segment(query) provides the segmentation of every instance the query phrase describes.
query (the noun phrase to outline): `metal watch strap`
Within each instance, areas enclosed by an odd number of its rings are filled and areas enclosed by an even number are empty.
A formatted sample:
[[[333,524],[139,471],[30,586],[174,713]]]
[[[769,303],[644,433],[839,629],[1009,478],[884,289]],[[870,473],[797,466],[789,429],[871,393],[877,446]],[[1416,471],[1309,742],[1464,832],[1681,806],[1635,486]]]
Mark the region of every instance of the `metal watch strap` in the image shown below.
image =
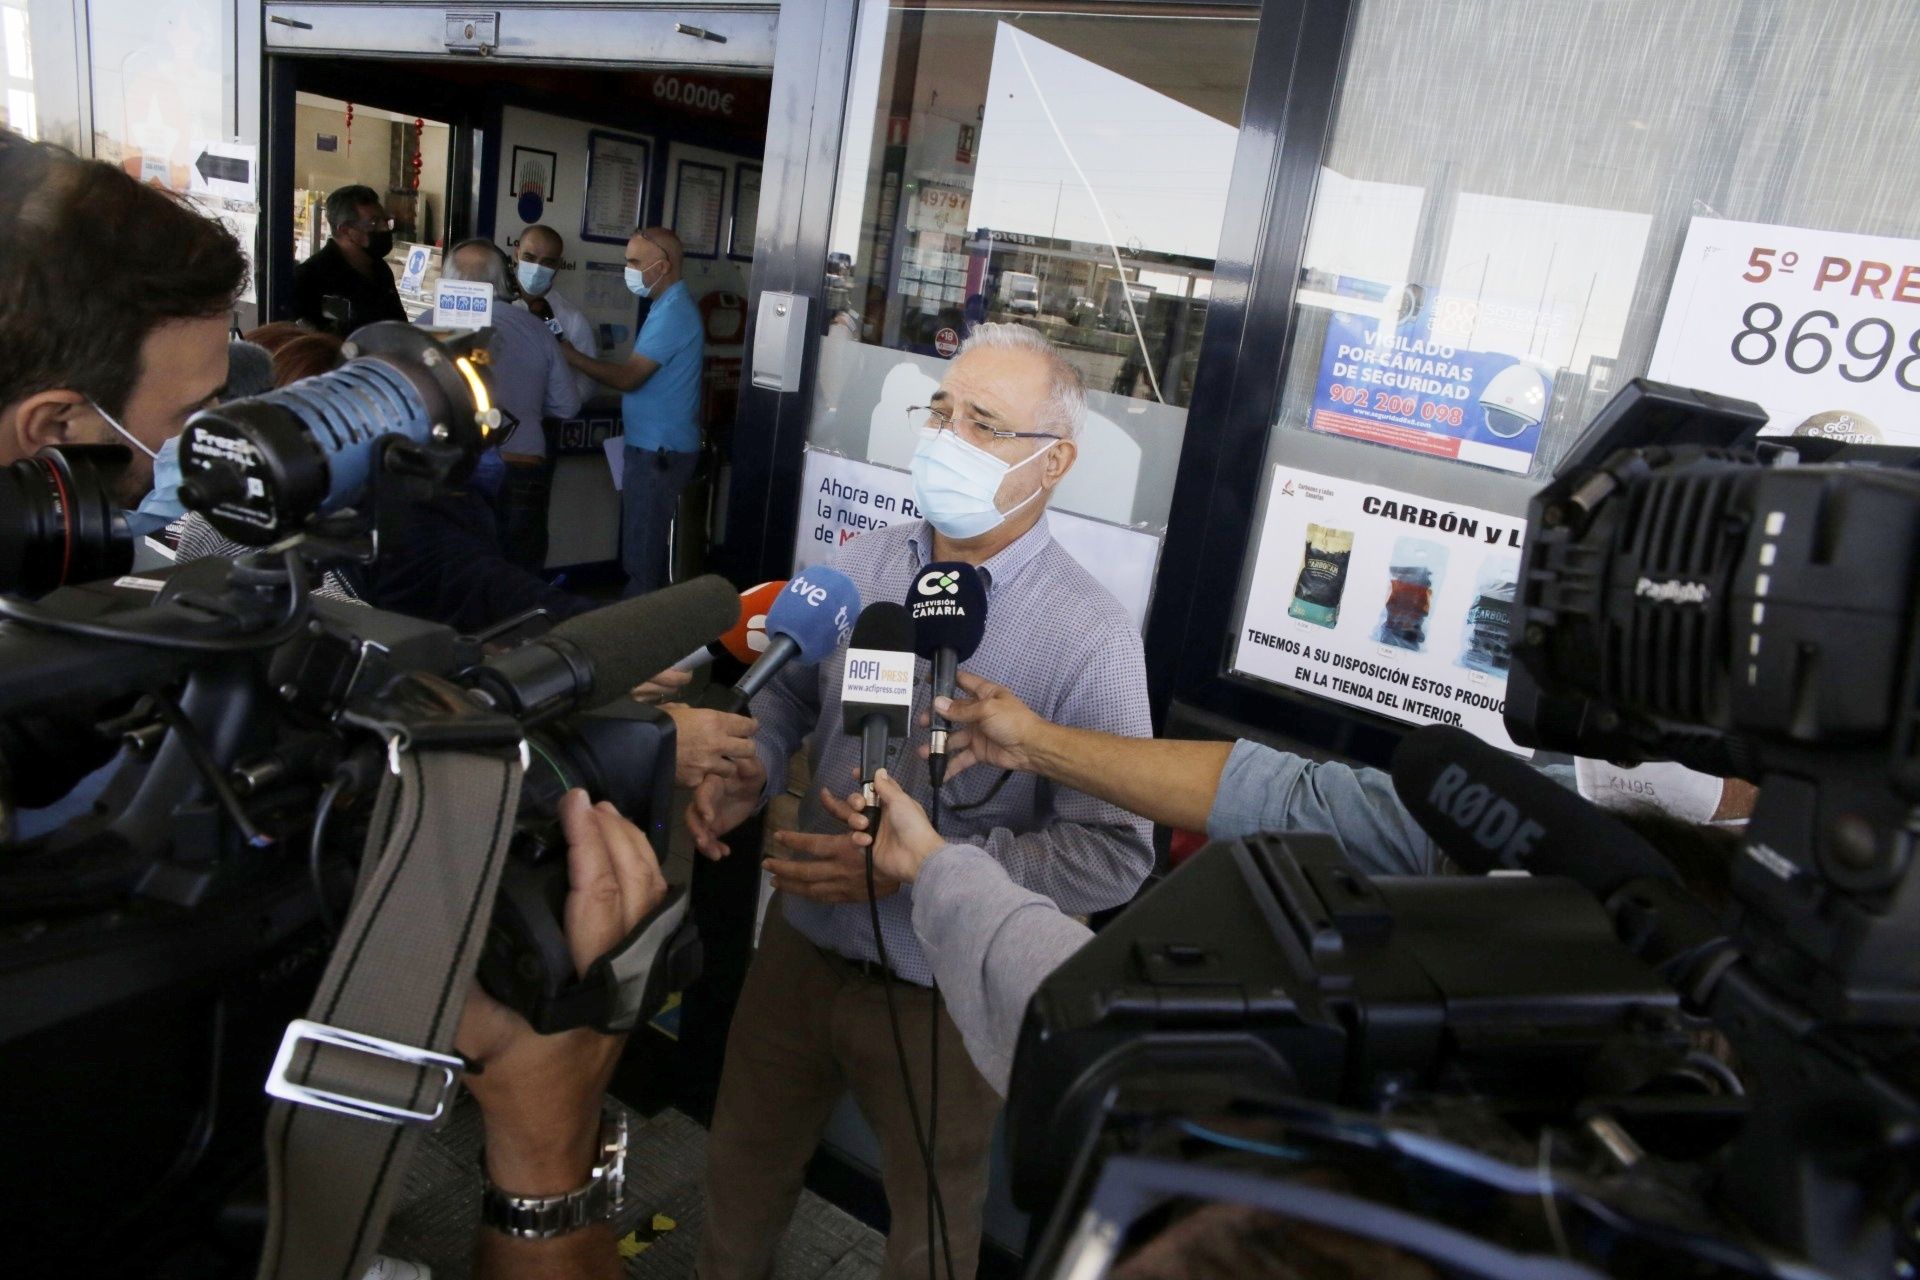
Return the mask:
[[[514,1196],[487,1181],[482,1198],[481,1221],[486,1227],[520,1239],[552,1239],[597,1222],[609,1221],[617,1214],[623,1196],[629,1125],[624,1111],[611,1107],[603,1117],[595,1164],[585,1185],[562,1195],[539,1197]],[[480,1156],[484,1167],[484,1147]]]
[[[267,1088],[276,1098],[266,1131],[270,1189],[268,1233],[258,1273],[262,1280],[359,1280],[378,1246],[422,1125],[437,1120],[454,1097],[461,1063],[451,1047],[485,936],[518,802],[522,770],[517,758],[459,749],[395,751],[370,825],[358,892],[306,1019],[290,1027]]]

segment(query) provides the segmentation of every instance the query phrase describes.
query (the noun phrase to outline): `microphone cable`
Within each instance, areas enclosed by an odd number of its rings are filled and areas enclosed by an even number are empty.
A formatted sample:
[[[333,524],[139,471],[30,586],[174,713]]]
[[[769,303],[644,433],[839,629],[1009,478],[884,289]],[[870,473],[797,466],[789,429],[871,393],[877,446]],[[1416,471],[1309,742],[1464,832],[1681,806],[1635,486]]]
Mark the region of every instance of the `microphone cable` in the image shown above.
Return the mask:
[[[893,986],[894,975],[880,920],[872,842],[865,848],[864,865],[871,925],[882,974],[882,980],[891,1033],[916,1146],[921,1157],[931,1211],[928,1215],[928,1280],[937,1280],[940,1257],[945,1259],[948,1280],[955,1277],[943,1195],[939,1186],[928,1129],[922,1125]],[[937,1008],[938,992],[936,983],[931,993],[936,1054],[930,1065],[930,1100],[937,1108]],[[885,808],[876,800],[872,829],[877,835]],[[931,1246],[937,1225],[941,1254],[937,1258]]]

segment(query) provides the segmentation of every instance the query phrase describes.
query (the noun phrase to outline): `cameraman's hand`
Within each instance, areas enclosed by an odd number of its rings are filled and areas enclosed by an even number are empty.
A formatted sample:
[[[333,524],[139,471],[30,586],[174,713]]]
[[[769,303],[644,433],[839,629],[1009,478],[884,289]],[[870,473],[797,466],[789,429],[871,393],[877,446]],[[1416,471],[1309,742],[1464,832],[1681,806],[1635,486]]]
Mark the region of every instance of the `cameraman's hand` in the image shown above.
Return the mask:
[[[875,774],[875,788],[880,810],[877,831],[860,792],[851,793],[844,805],[835,802],[829,805],[830,810],[848,825],[858,846],[872,846],[876,871],[894,880],[913,884],[925,862],[947,843],[934,829],[925,810],[897,784],[889,772],[883,768]]]
[[[511,1193],[530,1196],[562,1194],[583,1186],[594,1161],[604,1092],[625,1039],[584,1028],[543,1036],[474,984],[455,1040],[458,1051],[484,1069],[465,1078],[484,1115],[486,1167],[494,1184]],[[608,804],[592,805],[578,788],[564,795],[558,811],[568,840],[570,889],[563,918],[575,969],[582,974],[664,899],[667,887],[655,855],[643,833]]]
[[[709,773],[697,786],[686,814],[687,825],[699,852],[711,860],[720,860],[732,851],[722,837],[736,828],[756,811],[767,783],[766,772],[757,752],[738,762],[739,766],[731,778]]]
[[[671,716],[676,725],[676,781],[681,787],[696,788],[710,775],[731,779],[750,761],[758,763],[753,737],[759,726],[750,718],[713,709],[691,707],[683,703],[667,703],[661,709]]]
[[[1021,772],[1033,772],[1031,751],[1051,726],[1008,689],[968,672],[958,672],[958,684],[969,697],[935,700],[934,707],[955,726],[949,736],[949,763],[947,776],[949,781],[976,763]],[[924,743],[917,749],[923,759],[929,755],[929,747]],[[930,715],[920,716],[921,725],[930,724]]]
[[[633,689],[630,696],[637,701],[657,704],[683,690],[693,680],[692,672],[675,668],[669,668],[657,674]]]

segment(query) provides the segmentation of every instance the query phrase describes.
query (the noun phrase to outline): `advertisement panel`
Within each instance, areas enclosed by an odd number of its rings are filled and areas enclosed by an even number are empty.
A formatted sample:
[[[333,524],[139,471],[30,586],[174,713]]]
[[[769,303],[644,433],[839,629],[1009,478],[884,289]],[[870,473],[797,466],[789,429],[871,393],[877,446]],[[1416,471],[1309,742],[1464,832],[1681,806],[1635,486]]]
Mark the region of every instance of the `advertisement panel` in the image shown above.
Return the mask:
[[[1502,722],[1510,656],[1508,627],[1526,521],[1473,507],[1444,504],[1348,479],[1277,468],[1233,669],[1410,724],[1445,724],[1461,727],[1503,749],[1518,752]]]
[[[1920,241],[1696,217],[1691,221],[1648,373],[1650,378],[1755,401],[1769,413],[1768,435],[1825,436],[1860,442],[1920,446]]]
[[[1412,285],[1387,293],[1378,310],[1331,312],[1309,423],[1315,431],[1369,441],[1408,451],[1522,473],[1530,468],[1553,391],[1553,372],[1543,364],[1508,353],[1513,348],[1530,350],[1554,336],[1558,318],[1541,310]]]

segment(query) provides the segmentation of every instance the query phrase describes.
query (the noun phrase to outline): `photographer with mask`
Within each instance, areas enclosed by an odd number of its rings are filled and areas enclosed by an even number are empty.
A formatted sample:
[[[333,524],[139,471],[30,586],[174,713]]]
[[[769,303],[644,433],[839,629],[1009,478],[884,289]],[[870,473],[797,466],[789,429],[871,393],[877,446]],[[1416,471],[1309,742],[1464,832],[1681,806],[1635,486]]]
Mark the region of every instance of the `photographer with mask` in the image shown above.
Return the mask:
[[[0,346],[0,463],[15,463],[48,446],[119,442],[135,452],[120,500],[129,507],[151,483],[151,456],[197,411],[218,399],[227,378],[230,309],[246,279],[247,262],[232,234],[167,193],[140,184],[121,170],[0,131]],[[565,1196],[583,1190],[595,1161],[604,1092],[624,1038],[583,1030],[544,1036],[476,988],[467,1000],[456,1043],[472,1065],[467,1079],[485,1120],[485,1174],[493,1192],[525,1200]],[[611,808],[575,790],[558,807],[567,842],[570,891],[563,914],[569,948],[579,971],[620,942],[661,900],[667,888],[645,834]],[[491,1277],[615,1276],[621,1268],[608,1221],[598,1220],[543,1238],[518,1238],[484,1225],[479,1230],[478,1274]],[[33,1248],[72,1243],[42,1239]]]

